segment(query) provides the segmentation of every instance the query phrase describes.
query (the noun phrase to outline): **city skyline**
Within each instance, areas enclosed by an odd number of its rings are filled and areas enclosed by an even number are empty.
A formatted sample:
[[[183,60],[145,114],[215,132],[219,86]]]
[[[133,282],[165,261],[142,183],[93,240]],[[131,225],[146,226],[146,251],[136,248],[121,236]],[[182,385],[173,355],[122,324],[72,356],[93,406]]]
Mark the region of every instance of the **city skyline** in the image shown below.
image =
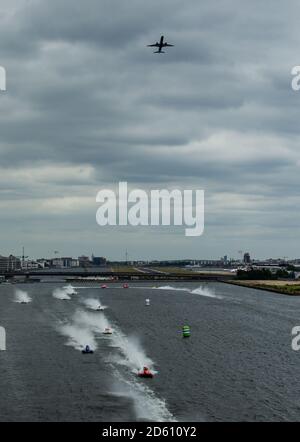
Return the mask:
[[[128,250],[124,250],[124,256],[119,259],[115,259],[112,257],[96,254],[92,252],[84,254],[73,255],[59,252],[60,251],[54,251],[49,254],[45,254],[38,256],[33,256],[25,255],[23,250],[23,254],[11,253],[6,254],[0,253],[0,257],[12,257],[20,259],[20,261],[50,261],[70,259],[77,260],[88,258],[91,262],[95,259],[103,259],[109,262],[143,262],[186,261],[212,261],[235,262],[245,262],[249,260],[253,262],[257,261],[270,261],[275,260],[284,262],[300,260],[300,256],[291,257],[285,256],[267,256],[263,257],[250,253],[247,251],[239,251],[234,255],[224,254],[220,256],[198,256],[197,258],[185,257],[167,258],[169,257],[158,259],[157,257],[147,258],[132,256],[129,255]]]

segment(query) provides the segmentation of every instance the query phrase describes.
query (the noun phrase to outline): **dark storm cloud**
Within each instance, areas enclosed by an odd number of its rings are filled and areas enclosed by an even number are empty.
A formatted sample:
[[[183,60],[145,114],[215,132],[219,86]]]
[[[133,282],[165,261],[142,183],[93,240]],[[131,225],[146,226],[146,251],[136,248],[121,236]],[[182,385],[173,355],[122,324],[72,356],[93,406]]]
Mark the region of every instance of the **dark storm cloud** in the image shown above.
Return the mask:
[[[193,242],[175,235],[179,245],[170,249],[170,255],[201,256],[230,253],[247,246],[262,256],[287,247],[292,255],[296,251],[289,230],[288,215],[297,218],[297,190],[299,170],[299,117],[300,95],[290,89],[291,68],[298,63],[298,19],[300,7],[296,1],[280,2],[242,2],[227,0],[209,2],[165,0],[143,3],[138,0],[89,0],[83,3],[69,0],[30,0],[4,0],[0,7],[0,62],[7,70],[8,91],[0,96],[0,130],[2,231],[7,231],[3,253],[26,243],[30,246],[33,254],[40,254],[49,247],[48,230],[53,232],[68,254],[91,250],[97,240],[102,253],[117,256],[128,240],[124,231],[104,234],[95,223],[95,195],[100,187],[108,187],[123,179],[141,188],[173,187],[206,189],[206,235]],[[163,230],[156,243],[152,229],[129,237],[137,256],[167,256],[170,235]],[[175,46],[162,55],[145,46],[159,39],[161,33]],[[266,252],[262,238],[263,233],[279,243]],[[20,221],[15,231],[10,221],[16,217]],[[251,214],[243,208],[251,199]],[[271,207],[266,212],[266,200]]]

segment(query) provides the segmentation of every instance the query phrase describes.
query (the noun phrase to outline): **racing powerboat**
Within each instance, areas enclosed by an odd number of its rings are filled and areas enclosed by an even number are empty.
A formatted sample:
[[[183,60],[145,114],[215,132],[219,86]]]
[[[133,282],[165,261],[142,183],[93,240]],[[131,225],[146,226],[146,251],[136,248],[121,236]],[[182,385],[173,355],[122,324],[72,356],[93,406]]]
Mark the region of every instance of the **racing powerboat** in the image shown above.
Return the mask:
[[[91,349],[90,349],[89,345],[86,345],[84,349],[82,350],[82,354],[92,354],[95,352]]]
[[[110,327],[106,327],[103,333],[103,334],[107,335],[111,335],[113,332],[111,328]]]
[[[143,370],[138,373],[138,376],[144,378],[153,378],[153,374],[152,373],[149,369],[148,367],[144,367]]]

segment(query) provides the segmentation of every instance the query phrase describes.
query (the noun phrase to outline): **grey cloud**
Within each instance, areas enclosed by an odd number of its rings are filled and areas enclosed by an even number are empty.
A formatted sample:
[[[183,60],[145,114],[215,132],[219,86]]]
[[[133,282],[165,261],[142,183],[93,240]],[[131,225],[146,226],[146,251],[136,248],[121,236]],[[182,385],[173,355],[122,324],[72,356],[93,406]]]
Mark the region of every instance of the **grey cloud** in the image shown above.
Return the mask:
[[[128,242],[126,232],[103,233],[95,222],[96,204],[78,207],[75,216],[67,212],[37,214],[37,207],[44,201],[75,196],[93,200],[99,187],[113,185],[122,179],[141,187],[149,188],[159,186],[200,187],[208,191],[206,234],[193,243],[172,230],[159,232],[159,242],[151,228],[143,232],[143,239],[134,240],[130,231],[130,240],[137,256],[143,255],[167,257],[169,246],[170,255],[197,257],[236,253],[235,241],[242,241],[262,256],[282,248],[297,253],[290,237],[288,218],[290,213],[297,220],[298,209],[291,204],[282,205],[285,195],[297,195],[299,168],[299,131],[298,112],[300,96],[290,88],[292,66],[298,64],[298,19],[300,5],[294,0],[281,3],[252,1],[242,5],[236,0],[213,1],[204,4],[195,0],[186,3],[170,0],[155,1],[148,4],[135,0],[89,0],[83,3],[64,0],[3,1],[0,10],[0,64],[6,67],[8,75],[8,89],[5,95],[0,94],[0,165],[10,173],[1,182],[1,201],[17,201],[6,208],[2,216],[2,231],[7,233],[2,252],[18,249],[25,242],[36,256],[49,247],[48,232],[56,233],[66,253],[80,253],[93,247],[94,237],[99,238],[99,248],[103,254],[117,257]],[[176,46],[163,55],[154,54],[146,45],[159,39],[161,33]],[[214,204],[210,198],[225,191],[232,195],[239,194],[238,202],[229,198],[225,207],[219,202]],[[244,211],[242,202],[248,193],[254,193],[256,210]],[[272,211],[263,213],[259,210],[262,198],[275,200]],[[19,181],[13,172],[32,170],[32,180]],[[76,175],[79,167],[90,167],[92,172],[80,180]],[[72,168],[65,177],[53,172],[60,167]],[[276,247],[262,241],[262,234],[279,242]],[[44,180],[35,171],[51,168]],[[179,246],[170,246],[170,237],[174,237]],[[13,230],[11,219],[18,219],[18,226]],[[25,204],[21,212],[18,208],[19,198]],[[228,216],[227,211],[234,210],[234,217]],[[211,141],[215,135],[221,137],[219,141]],[[241,143],[240,150],[231,143]]]

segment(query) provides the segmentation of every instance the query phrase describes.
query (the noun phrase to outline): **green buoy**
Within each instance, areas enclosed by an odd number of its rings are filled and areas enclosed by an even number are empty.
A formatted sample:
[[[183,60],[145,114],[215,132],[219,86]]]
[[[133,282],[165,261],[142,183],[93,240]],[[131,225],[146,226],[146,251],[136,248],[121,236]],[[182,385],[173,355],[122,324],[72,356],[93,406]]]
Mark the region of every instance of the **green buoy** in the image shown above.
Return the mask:
[[[183,326],[182,333],[183,331],[183,337],[185,338],[190,337],[190,327],[188,326]]]

